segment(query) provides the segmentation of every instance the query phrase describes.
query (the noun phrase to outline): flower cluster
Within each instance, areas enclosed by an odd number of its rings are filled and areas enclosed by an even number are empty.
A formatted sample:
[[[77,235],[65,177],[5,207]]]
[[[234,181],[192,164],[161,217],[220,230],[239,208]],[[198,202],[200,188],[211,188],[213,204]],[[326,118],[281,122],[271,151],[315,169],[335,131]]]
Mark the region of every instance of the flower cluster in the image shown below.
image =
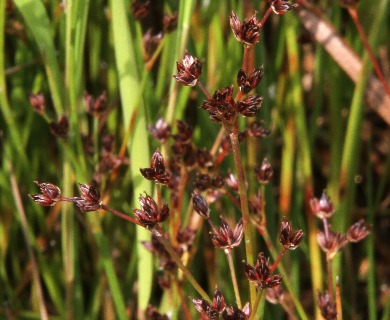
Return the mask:
[[[198,299],[192,299],[192,303],[193,303],[196,309],[201,315],[203,319],[220,319],[220,315],[225,320],[241,320],[249,319],[250,315],[250,308],[248,302],[241,310],[233,306],[228,306],[222,293],[216,288],[213,295],[212,304],[202,298]]]

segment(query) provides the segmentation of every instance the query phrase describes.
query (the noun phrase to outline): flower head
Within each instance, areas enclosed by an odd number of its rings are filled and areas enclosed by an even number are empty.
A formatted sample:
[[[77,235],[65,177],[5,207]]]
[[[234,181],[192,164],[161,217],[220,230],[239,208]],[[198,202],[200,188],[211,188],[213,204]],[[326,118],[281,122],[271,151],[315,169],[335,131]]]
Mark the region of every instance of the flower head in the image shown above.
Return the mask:
[[[216,288],[213,295],[213,299],[212,304],[211,304],[204,299],[203,298],[197,299],[192,299],[192,301],[195,307],[200,314],[207,317],[207,319],[217,319],[219,318],[219,314],[223,312],[224,311],[226,307],[226,303],[224,297],[220,291]]]
[[[230,306],[226,307],[225,311],[223,312],[222,317],[225,320],[246,320],[250,318],[250,308],[249,303],[246,303],[244,307],[241,309],[239,309],[233,306]]]
[[[311,209],[316,216],[321,219],[328,218],[332,216],[334,214],[335,210],[333,204],[331,200],[327,195],[325,191],[322,194],[320,199],[314,198],[311,199],[310,202]]]
[[[262,100],[263,102],[263,97],[256,95],[252,95],[248,96],[244,99],[236,103],[236,108],[238,112],[242,115],[246,117],[253,117],[255,116],[257,111],[261,106]]]
[[[274,13],[277,14],[281,14],[279,15],[285,14],[290,10],[293,8],[298,7],[298,4],[296,3],[290,4],[288,0],[268,0]]]
[[[217,248],[230,250],[239,245],[242,239],[243,235],[243,221],[242,219],[238,222],[233,231],[221,216],[221,226],[219,230],[220,231],[214,230],[211,236],[213,245]]]
[[[303,239],[304,234],[302,230],[292,230],[292,226],[290,222],[284,220],[281,225],[281,229],[279,239],[281,244],[286,248],[292,250],[296,249]]]
[[[362,219],[357,222],[351,226],[347,232],[346,236],[349,242],[358,242],[362,240],[368,236],[371,228],[370,225],[366,224],[364,220]]]
[[[206,219],[209,219],[210,215],[210,211],[209,206],[207,202],[204,198],[203,196],[202,196],[198,193],[194,191],[192,194],[192,198],[194,210],[201,216]]]
[[[258,289],[270,288],[275,286],[281,283],[282,279],[282,275],[271,275],[271,269],[269,265],[269,260],[265,258],[264,253],[260,252],[258,256],[254,267],[251,266],[244,261],[243,262],[244,266],[244,270],[248,280],[254,283]]]
[[[45,206],[52,206],[58,202],[60,200],[61,196],[61,191],[58,187],[53,184],[49,183],[39,183],[38,181],[34,181],[38,186],[41,192],[41,194],[29,194],[29,197],[34,201],[40,205]]]
[[[164,221],[168,218],[169,214],[169,209],[167,205],[164,205],[159,209],[157,203],[148,195],[146,193],[144,198],[141,194],[139,198],[141,209],[132,209],[135,215],[141,225],[148,229],[154,228],[157,224]]]
[[[86,212],[99,210],[101,207],[100,194],[96,187],[86,184],[79,184],[80,194],[81,192],[81,197],[76,197],[72,198],[72,200],[76,206],[78,206],[81,211]]]
[[[160,118],[156,123],[155,125],[149,125],[148,128],[149,131],[152,136],[161,143],[163,143],[167,141],[170,136],[171,132],[171,128],[169,124],[165,122],[163,118]]]
[[[255,44],[259,41],[260,35],[260,27],[259,22],[256,17],[257,12],[255,12],[253,16],[247,20],[243,22],[240,21],[237,16],[233,11],[230,17],[230,25],[233,32],[237,40],[243,44],[244,46],[249,47]]]
[[[335,303],[333,302],[329,293],[325,292],[324,294],[318,293],[318,305],[320,309],[321,313],[321,314],[324,318],[328,320],[332,320],[337,319],[337,312]]]
[[[198,80],[201,73],[202,66],[200,61],[192,56],[187,52],[186,52],[184,57],[183,59],[183,63],[177,62],[177,66],[178,74],[174,75],[175,79],[180,83],[187,86],[195,86]]]
[[[141,168],[140,171],[143,176],[147,179],[153,181],[155,181],[161,184],[168,185],[170,178],[170,173],[166,170],[163,157],[158,148],[154,153],[151,159],[150,164],[150,168]]]
[[[255,174],[258,180],[261,184],[267,184],[271,179],[273,175],[273,171],[272,167],[267,158],[264,158],[264,159],[260,167],[255,167]]]
[[[208,111],[211,120],[218,123],[226,121],[227,122],[232,123],[237,113],[236,104],[233,97],[233,86],[232,85],[223,88],[215,92],[212,98],[205,100],[201,107],[203,109]]]
[[[261,80],[264,74],[263,67],[262,67],[258,69],[254,69],[250,75],[248,77],[247,75],[243,69],[240,69],[237,75],[237,82],[242,93],[245,94],[249,93],[252,90],[257,87],[257,86]]]
[[[322,250],[328,254],[331,260],[334,256],[335,256],[342,247],[346,245],[348,241],[346,237],[342,234],[333,232],[329,227],[329,229],[327,233],[320,231],[317,234],[317,239],[318,243]]]

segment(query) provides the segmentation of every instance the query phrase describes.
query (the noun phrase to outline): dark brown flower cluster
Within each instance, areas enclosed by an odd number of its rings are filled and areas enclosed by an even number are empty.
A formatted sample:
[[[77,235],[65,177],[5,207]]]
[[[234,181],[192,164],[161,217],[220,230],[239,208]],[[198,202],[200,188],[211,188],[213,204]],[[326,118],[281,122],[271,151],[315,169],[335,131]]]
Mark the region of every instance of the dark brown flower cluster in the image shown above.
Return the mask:
[[[366,224],[364,220],[361,220],[352,225],[345,234],[334,232],[327,220],[334,214],[335,210],[333,204],[324,191],[320,199],[312,198],[310,202],[311,208],[314,214],[321,219],[324,225],[324,231],[319,231],[317,235],[317,240],[322,250],[327,253],[328,257],[331,259],[347,244],[361,241],[369,235],[371,227]]]
[[[56,123],[55,121],[50,122],[49,127],[50,131],[53,135],[62,139],[66,139],[68,134],[69,128],[69,121],[67,116],[65,115],[61,115]]]
[[[160,209],[156,202],[148,195],[146,193],[144,198],[141,194],[139,198],[141,209],[133,209],[134,214],[142,226],[148,229],[152,229],[158,224],[164,221],[168,218],[169,214],[169,210],[168,206],[164,204]]]
[[[261,80],[264,74],[264,72],[263,67],[262,67],[258,69],[254,69],[250,75],[248,76],[243,69],[240,69],[237,75],[237,83],[239,87],[241,92],[244,94],[248,94],[251,90],[255,89]]]
[[[202,317],[202,319],[220,319],[220,315],[225,320],[244,320],[249,319],[250,315],[250,308],[248,302],[241,310],[233,306],[228,306],[222,293],[217,289],[215,289],[213,296],[212,304],[202,298],[198,299],[192,299],[193,304]]]
[[[171,127],[165,122],[163,118],[160,118],[156,123],[155,125],[150,125],[149,124],[148,129],[150,133],[155,139],[161,143],[164,143],[170,138],[171,134]]]
[[[87,113],[91,114],[97,117],[103,114],[107,109],[108,104],[107,103],[107,96],[106,91],[103,91],[96,99],[90,94],[86,92],[84,94],[84,102],[86,109]]]
[[[208,111],[211,120],[218,123],[222,123],[233,124],[235,120],[238,113],[246,117],[251,117],[255,116],[257,110],[261,107],[262,97],[257,95],[250,95],[246,97],[242,100],[236,102],[232,96],[233,92],[233,87],[232,85],[216,91],[212,97],[204,101],[201,108]]]
[[[267,288],[271,288],[281,283],[283,277],[280,275],[271,275],[271,268],[269,263],[269,259],[266,258],[262,251],[258,256],[254,267],[243,261],[245,273],[249,281],[253,282],[259,290]]]
[[[41,192],[41,194],[29,194],[29,197],[37,203],[42,206],[52,206],[58,202],[59,201],[61,201],[61,192],[60,188],[59,188],[53,184],[49,183],[39,183],[38,181],[34,181],[38,186]]]
[[[288,0],[268,0],[272,9],[275,14],[279,14],[280,15],[285,14],[292,9],[296,7],[298,7],[298,5],[299,4],[295,3],[290,4]]]
[[[271,165],[267,158],[264,158],[264,159],[260,167],[255,167],[255,173],[256,177],[261,184],[267,184],[271,179],[273,175],[273,170]]]
[[[166,170],[163,157],[158,148],[154,153],[151,159],[150,164],[150,168],[141,168],[140,171],[143,176],[147,179],[164,185],[168,185],[170,180],[170,171]]]
[[[221,226],[219,230],[213,227],[213,231],[211,235],[213,245],[217,248],[226,250],[230,251],[235,247],[239,245],[243,237],[243,221],[241,218],[236,225],[233,231],[229,226],[223,217],[221,215]]]
[[[86,184],[79,184],[79,188],[81,193],[81,197],[76,197],[72,198],[72,201],[78,206],[80,210],[84,212],[95,211],[99,210],[101,207],[100,194],[96,187]]]
[[[256,11],[253,16],[247,20],[243,22],[240,21],[237,16],[233,11],[230,17],[230,25],[236,39],[244,45],[244,46],[249,47],[255,44],[259,41],[260,35],[260,28],[261,30],[260,24],[256,17],[257,13]]]
[[[102,204],[100,200],[100,194],[96,187],[86,184],[79,184],[81,196],[79,197],[66,198],[61,196],[61,191],[58,187],[53,184],[49,183],[40,183],[36,181],[34,182],[40,187],[41,194],[29,194],[30,198],[40,205],[45,206],[52,206],[60,201],[72,202],[79,207],[81,211],[86,212],[99,210],[101,208]]]
[[[177,66],[178,74],[174,75],[174,78],[180,83],[187,86],[195,86],[197,83],[199,79],[201,73],[202,65],[200,61],[196,58],[191,55],[187,52],[186,52],[184,57],[183,59],[183,63],[177,62]]]
[[[301,229],[297,230],[292,230],[292,226],[290,222],[289,222],[285,220],[281,222],[281,229],[279,239],[280,242],[286,249],[295,250],[299,245],[302,242],[304,234],[302,230]]]
[[[326,293],[318,293],[318,303],[321,313],[322,316],[327,320],[333,320],[337,319],[337,315],[336,304],[332,301],[331,296],[328,292],[324,292]]]

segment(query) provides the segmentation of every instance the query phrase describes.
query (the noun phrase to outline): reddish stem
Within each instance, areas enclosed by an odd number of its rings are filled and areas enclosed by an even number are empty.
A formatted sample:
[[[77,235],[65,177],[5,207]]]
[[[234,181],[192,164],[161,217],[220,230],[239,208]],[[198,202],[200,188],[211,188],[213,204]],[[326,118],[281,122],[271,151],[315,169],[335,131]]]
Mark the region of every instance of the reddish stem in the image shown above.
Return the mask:
[[[377,61],[372,50],[360,21],[359,17],[358,12],[355,8],[349,8],[348,11],[351,17],[355,24],[361,38],[364,46],[369,56],[374,68],[377,75],[385,90],[387,95],[390,97],[390,88],[385,79]]]

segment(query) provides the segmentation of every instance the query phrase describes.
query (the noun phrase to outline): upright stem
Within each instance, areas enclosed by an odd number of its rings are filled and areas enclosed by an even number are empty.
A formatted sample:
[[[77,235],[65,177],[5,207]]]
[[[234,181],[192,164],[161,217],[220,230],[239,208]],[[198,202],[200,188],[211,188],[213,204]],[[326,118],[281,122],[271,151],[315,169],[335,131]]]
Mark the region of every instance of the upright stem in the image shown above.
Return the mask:
[[[330,294],[331,301],[335,301],[333,299],[333,283],[332,260],[328,252],[326,256],[327,268],[328,288],[329,296]]]
[[[343,320],[342,309],[341,291],[340,286],[339,279],[337,276],[336,283],[336,301],[337,319],[339,320]]]
[[[230,270],[232,279],[233,285],[234,290],[238,308],[240,309],[242,308],[242,304],[239,291],[236,274],[232,257],[231,250],[227,249],[225,250],[224,250],[227,257]]]
[[[246,257],[248,264],[253,265],[254,260],[253,256],[252,243],[252,238],[251,233],[249,212],[247,191],[245,175],[242,162],[238,137],[238,126],[236,122],[231,128],[229,135],[231,141],[235,164],[237,172],[237,176],[241,209],[242,216],[244,229],[245,247],[246,253]],[[254,287],[250,285],[250,294],[252,305],[256,298],[256,292]]]

